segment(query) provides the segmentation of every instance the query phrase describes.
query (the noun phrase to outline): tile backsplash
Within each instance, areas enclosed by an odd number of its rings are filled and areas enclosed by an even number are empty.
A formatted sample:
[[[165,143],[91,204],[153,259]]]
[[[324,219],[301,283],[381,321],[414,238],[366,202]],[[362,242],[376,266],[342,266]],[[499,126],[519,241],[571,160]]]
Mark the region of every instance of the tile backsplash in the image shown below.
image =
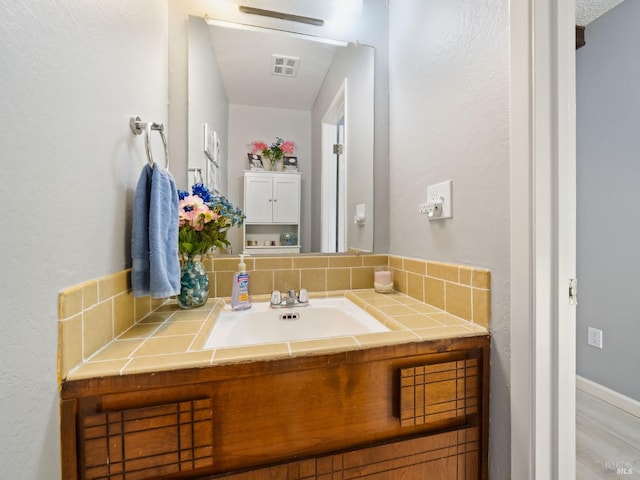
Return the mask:
[[[58,334],[58,368],[59,378],[63,378],[74,367],[83,362],[109,342],[164,303],[168,299],[154,299],[149,296],[134,298],[131,289],[130,275],[132,271],[129,269],[64,289],[59,293],[58,308],[59,325]]]
[[[274,290],[286,291],[290,289],[298,290],[303,287],[312,292],[364,289],[373,288],[374,266],[388,264],[388,255],[315,255],[313,256],[251,257],[244,258],[251,276],[251,291],[252,295],[269,294]],[[211,257],[205,260],[205,268],[209,274],[211,296],[222,297],[230,297],[233,277],[239,262],[239,258],[221,258]]]
[[[374,266],[389,265],[394,273],[394,289],[415,299],[432,305],[461,318],[488,328],[490,316],[490,274],[489,270],[389,255],[366,254],[362,255],[322,255],[267,257],[247,257],[245,262],[251,275],[251,291],[253,295],[267,295],[276,289],[282,291],[305,288],[312,292],[357,290],[373,288]],[[162,305],[168,299],[154,299],[147,297],[133,298],[130,286],[130,269],[64,289],[59,296],[59,328],[58,365],[59,379],[65,378],[67,373],[76,366],[81,364],[116,337]],[[239,262],[239,257],[212,257],[205,258],[204,263],[210,282],[210,296],[224,298],[231,297],[232,279]]]
[[[394,273],[394,289],[420,301],[430,304],[464,319],[485,327],[489,327],[490,313],[490,286],[491,278],[489,270],[475,268],[467,266],[420,260],[390,255],[389,264]]]

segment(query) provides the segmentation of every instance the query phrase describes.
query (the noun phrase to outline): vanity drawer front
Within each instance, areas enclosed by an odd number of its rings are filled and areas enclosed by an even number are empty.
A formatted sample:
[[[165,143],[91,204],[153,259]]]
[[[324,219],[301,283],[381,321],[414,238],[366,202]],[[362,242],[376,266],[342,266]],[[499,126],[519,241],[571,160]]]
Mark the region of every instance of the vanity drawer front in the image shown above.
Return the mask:
[[[209,477],[210,479],[231,480],[264,480],[268,479],[287,480],[348,480],[365,479],[370,480],[429,479],[476,480],[480,478],[480,439],[477,427],[467,427],[458,430],[392,442],[331,455],[317,457],[281,465],[272,466],[239,473]]]
[[[124,479],[133,480],[155,478],[159,476],[188,471],[211,465],[213,452],[212,417],[211,400],[205,399],[138,408],[98,413],[86,416],[82,424],[84,468],[83,478],[93,480],[105,479],[116,480]]]
[[[400,422],[402,427],[418,425],[455,419],[464,421],[468,415],[478,413],[478,399],[480,375],[479,370],[479,360],[475,358],[464,358],[462,359],[430,364],[419,365],[400,369]]]

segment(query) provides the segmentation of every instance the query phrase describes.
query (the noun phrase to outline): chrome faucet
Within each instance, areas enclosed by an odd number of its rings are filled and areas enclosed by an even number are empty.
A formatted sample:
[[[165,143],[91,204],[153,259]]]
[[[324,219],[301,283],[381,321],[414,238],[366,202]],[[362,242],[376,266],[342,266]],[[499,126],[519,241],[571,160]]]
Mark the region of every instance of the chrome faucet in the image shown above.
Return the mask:
[[[286,308],[303,307],[309,305],[309,297],[307,289],[300,289],[300,290],[297,296],[294,289],[289,289],[287,295],[283,296],[280,291],[274,290],[271,295],[270,304],[271,308]]]
[[[295,290],[289,289],[288,294],[286,298],[286,305],[288,306],[292,306],[296,303],[297,299],[296,295]]]

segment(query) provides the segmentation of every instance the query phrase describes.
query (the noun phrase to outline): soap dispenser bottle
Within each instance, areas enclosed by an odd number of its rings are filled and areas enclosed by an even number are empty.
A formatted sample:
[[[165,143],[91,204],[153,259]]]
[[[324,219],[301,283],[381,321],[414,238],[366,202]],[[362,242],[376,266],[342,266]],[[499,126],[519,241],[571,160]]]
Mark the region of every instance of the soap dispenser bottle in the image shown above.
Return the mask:
[[[240,254],[240,262],[238,265],[238,269],[233,278],[231,305],[233,310],[244,310],[252,307],[251,299],[249,282],[250,280],[249,274],[246,269],[246,265],[244,261],[244,254]]]

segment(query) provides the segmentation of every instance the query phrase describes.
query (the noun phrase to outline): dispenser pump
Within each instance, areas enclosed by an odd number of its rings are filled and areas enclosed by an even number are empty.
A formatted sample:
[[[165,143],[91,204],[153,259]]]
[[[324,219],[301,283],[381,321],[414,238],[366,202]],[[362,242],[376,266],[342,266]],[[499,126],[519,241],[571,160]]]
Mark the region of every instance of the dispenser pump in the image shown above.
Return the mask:
[[[240,263],[238,265],[238,271],[242,272],[246,272],[246,264],[244,261],[244,257],[247,255],[245,254],[241,254],[239,255],[240,259]]]

